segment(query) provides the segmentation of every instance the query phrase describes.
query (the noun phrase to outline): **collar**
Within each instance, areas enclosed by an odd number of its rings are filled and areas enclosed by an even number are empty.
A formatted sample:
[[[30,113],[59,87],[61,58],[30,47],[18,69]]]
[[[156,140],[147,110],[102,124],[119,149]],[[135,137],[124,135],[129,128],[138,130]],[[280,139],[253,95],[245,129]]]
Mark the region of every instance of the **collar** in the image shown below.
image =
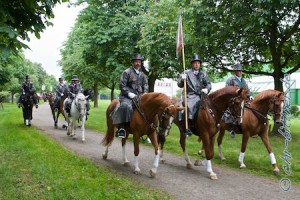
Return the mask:
[[[239,77],[235,75],[236,78],[241,81],[242,77]]]

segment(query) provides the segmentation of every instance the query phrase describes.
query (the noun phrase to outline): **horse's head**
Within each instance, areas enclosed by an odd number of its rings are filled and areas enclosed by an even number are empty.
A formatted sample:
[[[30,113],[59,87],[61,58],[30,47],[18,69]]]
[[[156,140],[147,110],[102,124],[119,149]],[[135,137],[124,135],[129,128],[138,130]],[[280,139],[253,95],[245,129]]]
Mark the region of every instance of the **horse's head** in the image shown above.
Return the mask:
[[[269,110],[272,113],[274,122],[278,124],[279,123],[281,122],[283,110],[284,110],[284,94],[283,92],[279,92],[279,93],[273,96],[270,100],[269,106]]]
[[[244,110],[245,101],[247,98],[247,94],[249,90],[245,90],[242,88],[240,88],[236,90],[236,92],[237,96],[233,95],[235,96],[231,98],[228,105],[228,108],[234,118],[236,123],[241,124],[243,120],[243,116]]]
[[[80,116],[85,116],[86,114],[86,108],[87,100],[88,96],[86,96],[82,93],[78,93],[75,98],[74,100],[76,108],[79,112]]]
[[[92,102],[94,98],[94,95],[91,89],[85,89],[83,92],[84,95],[89,97],[86,99],[88,100],[89,98]]]

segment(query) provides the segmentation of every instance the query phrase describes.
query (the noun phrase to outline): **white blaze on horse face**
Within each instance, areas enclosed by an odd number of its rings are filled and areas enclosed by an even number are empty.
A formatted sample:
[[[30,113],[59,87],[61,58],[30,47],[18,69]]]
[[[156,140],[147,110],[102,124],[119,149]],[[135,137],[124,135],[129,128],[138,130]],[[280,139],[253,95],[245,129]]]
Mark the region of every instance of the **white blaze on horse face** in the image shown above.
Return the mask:
[[[171,117],[169,119],[167,128],[165,129],[164,134],[165,137],[168,136],[169,132],[170,129],[174,119],[171,115]]]
[[[280,122],[282,119],[284,108],[284,102],[281,102],[280,107],[281,107],[280,116]]]

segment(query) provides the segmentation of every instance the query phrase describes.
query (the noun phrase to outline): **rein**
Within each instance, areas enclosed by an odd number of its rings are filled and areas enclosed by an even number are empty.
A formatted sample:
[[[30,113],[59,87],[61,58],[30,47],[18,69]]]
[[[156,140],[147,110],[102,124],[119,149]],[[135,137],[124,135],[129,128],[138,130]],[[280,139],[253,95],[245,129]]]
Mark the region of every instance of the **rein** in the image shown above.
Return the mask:
[[[140,98],[142,97],[138,96],[132,100],[136,108],[143,118],[145,122],[149,125],[152,130],[156,130],[157,126],[155,126],[153,122],[149,122],[146,117],[140,106],[139,101],[140,103]]]
[[[251,107],[249,106],[251,105],[245,104],[245,106],[243,107],[247,108],[252,111],[255,116],[259,119],[265,120],[264,121],[264,125],[269,119],[265,116],[259,111]]]

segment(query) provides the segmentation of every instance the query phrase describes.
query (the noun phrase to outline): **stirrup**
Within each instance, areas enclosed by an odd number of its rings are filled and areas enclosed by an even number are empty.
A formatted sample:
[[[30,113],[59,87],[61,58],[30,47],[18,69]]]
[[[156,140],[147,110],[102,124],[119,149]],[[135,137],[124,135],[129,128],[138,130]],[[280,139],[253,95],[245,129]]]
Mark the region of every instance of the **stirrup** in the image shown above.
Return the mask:
[[[121,129],[118,129],[116,133],[116,137],[123,138],[127,137],[126,136],[126,130],[123,128],[119,128]]]
[[[186,137],[192,136],[193,132],[189,129],[186,129],[184,133]]]
[[[235,134],[234,130],[231,130],[230,132],[230,136],[231,138],[235,138]]]

